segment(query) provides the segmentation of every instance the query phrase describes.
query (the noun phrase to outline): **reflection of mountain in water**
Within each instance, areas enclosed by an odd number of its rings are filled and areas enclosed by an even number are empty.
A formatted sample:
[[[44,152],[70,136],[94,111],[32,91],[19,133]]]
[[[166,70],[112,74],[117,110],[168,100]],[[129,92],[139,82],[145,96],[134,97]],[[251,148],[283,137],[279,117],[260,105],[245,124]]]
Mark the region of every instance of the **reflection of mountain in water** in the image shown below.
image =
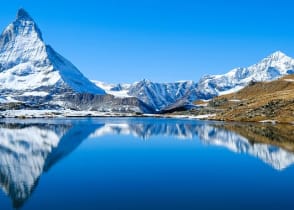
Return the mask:
[[[199,137],[206,143],[210,145],[215,145],[225,147],[234,152],[248,154],[258,158],[270,165],[275,169],[280,170],[284,169],[288,167],[294,163],[294,156],[293,152],[287,150],[277,146],[274,144],[268,144],[261,140],[265,136],[257,136],[256,142],[253,142],[241,135],[226,129],[225,126],[206,126],[211,128],[201,130],[203,131],[199,133]],[[239,125],[235,125],[231,127],[238,126]]]
[[[285,169],[294,163],[294,153],[293,126],[280,128],[277,126],[241,124],[226,124],[185,120],[143,119],[99,119],[90,121],[84,120],[61,120],[21,121],[17,120],[10,122],[0,122],[0,183],[1,187],[12,199],[14,207],[20,207],[25,202],[32,192],[43,172],[48,170],[57,162],[77,148],[84,139],[91,137],[98,137],[106,135],[131,135],[145,139],[151,138],[153,136],[166,136],[175,137],[181,139],[192,139],[198,137],[203,142],[208,145],[222,146],[238,153],[245,153],[258,158],[278,170]]]
[[[201,122],[185,121],[166,122],[161,120],[154,122],[150,122],[146,121],[138,121],[134,122],[130,121],[121,121],[117,123],[109,123],[98,129],[90,136],[101,136],[109,134],[123,134],[132,135],[146,139],[147,139],[153,136],[173,136],[182,139],[191,139],[197,136],[206,144],[225,147],[234,152],[248,154],[258,158],[278,170],[284,169],[294,163],[294,137],[294,126],[283,126],[283,130],[277,128],[277,126],[267,125],[257,125],[243,124],[243,126],[236,124],[205,123]],[[253,139],[248,130],[250,128],[256,131]]]
[[[61,124],[57,123],[37,123],[33,124],[19,123],[0,123],[0,183],[1,187],[12,199],[14,208],[17,208],[21,206],[30,195],[43,171],[49,168],[54,163],[72,151],[92,132],[98,127],[88,126],[78,124],[74,125],[70,123]]]

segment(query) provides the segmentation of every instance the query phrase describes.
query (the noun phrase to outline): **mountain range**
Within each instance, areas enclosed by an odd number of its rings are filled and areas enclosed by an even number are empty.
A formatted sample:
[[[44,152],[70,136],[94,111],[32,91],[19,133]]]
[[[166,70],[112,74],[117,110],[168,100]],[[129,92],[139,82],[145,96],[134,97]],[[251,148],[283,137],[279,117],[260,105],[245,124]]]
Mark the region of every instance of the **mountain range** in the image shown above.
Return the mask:
[[[190,104],[197,99],[210,99],[217,96],[238,91],[245,87],[252,82],[261,81],[271,81],[286,75],[294,73],[294,60],[283,53],[278,51],[270,55],[256,64],[246,68],[236,68],[223,75],[211,75],[205,76],[197,82],[189,81],[182,81],[170,83],[156,83],[145,79],[141,81],[130,84],[109,84],[99,81],[90,81],[69,61],[56,52],[53,48],[44,42],[41,31],[35,22],[31,17],[24,9],[20,9],[17,14],[16,18],[3,32],[0,37],[0,110],[15,109],[61,109],[84,110],[111,112],[125,112],[158,113],[174,107],[182,107]]]
[[[191,81],[183,81],[172,83],[155,83],[148,80],[144,80],[132,84],[116,85],[109,86],[106,84],[96,81],[97,86],[104,88],[109,94],[119,95],[124,92],[123,96],[135,96],[142,100],[146,103],[154,107],[161,109],[176,102],[180,99],[185,98],[191,101],[199,99],[210,99],[216,96],[232,93],[242,89],[252,82],[270,81],[275,80],[283,76],[294,73],[294,59],[279,51],[274,53],[263,59],[258,63],[246,68],[236,68],[223,75],[207,75],[200,79],[198,83]]]

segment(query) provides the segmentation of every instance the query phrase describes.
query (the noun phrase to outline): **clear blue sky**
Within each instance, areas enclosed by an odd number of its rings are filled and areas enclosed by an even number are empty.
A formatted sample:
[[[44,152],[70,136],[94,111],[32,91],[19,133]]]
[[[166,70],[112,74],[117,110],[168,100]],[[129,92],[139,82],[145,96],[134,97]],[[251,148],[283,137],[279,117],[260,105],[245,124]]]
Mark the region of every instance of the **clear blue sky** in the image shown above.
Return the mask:
[[[180,80],[198,80],[203,74],[215,74],[224,73],[235,67],[246,66],[255,63],[272,52],[280,50],[294,57],[294,2],[289,0],[234,0],[205,0],[201,1],[185,0],[103,0],[64,1],[60,0],[41,1],[31,0],[0,0],[0,28],[2,29],[14,19],[18,8],[23,7],[28,11],[42,29],[44,40],[60,53],[71,61],[89,78],[109,82],[132,82],[144,78],[160,82],[168,82]]]

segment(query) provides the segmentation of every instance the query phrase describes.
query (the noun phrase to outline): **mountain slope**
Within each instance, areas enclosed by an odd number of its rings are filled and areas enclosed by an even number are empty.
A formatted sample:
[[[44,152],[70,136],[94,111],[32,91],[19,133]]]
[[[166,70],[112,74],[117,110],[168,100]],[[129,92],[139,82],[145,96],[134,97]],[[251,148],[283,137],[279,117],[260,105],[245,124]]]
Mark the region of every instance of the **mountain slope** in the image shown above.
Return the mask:
[[[262,60],[258,63],[246,68],[238,68],[234,69],[227,73],[223,75],[211,75],[203,77],[197,84],[197,88],[190,93],[190,99],[209,99],[216,96],[236,92],[247,86],[250,82],[255,81],[255,82],[262,81],[271,81],[279,78],[286,75],[294,73],[294,59],[290,57],[279,51],[277,51]]]
[[[158,111],[162,110],[168,106],[175,103],[179,100],[183,98],[191,89],[195,88],[195,83],[191,81],[183,81],[171,83],[155,83],[148,80],[142,80],[142,81],[132,84],[129,89],[128,94],[130,95],[138,98],[153,108]]]
[[[17,14],[16,20],[7,27],[0,36],[0,90],[1,96],[8,96],[16,99],[17,100],[22,100],[21,96],[38,96],[42,97],[50,95],[55,95],[60,93],[71,92],[99,94],[104,95],[105,91],[95,85],[86,78],[81,73],[74,65],[57,53],[49,46],[44,43],[40,29],[38,27],[34,21],[25,10],[20,9]]]
[[[294,123],[294,75],[288,75],[277,80],[269,82],[263,82],[253,83],[240,91],[236,93],[220,96],[213,99],[210,103],[214,108],[221,110],[222,111],[212,118],[219,120],[240,121],[275,121],[283,123]]]

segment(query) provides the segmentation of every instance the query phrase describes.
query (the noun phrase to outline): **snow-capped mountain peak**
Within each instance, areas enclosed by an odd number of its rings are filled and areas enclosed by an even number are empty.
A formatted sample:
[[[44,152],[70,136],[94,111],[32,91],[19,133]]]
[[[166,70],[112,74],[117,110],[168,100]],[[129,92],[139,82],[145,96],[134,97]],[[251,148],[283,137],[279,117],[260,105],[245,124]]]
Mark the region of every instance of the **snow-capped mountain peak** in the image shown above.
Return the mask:
[[[53,48],[45,44],[43,40],[41,31],[33,19],[24,9],[20,9],[17,14],[16,18],[3,32],[0,37],[0,92],[3,97],[8,96],[21,101],[28,96],[52,96],[60,93],[69,92],[100,94],[105,94],[105,91],[95,85],[82,75],[80,71],[72,64],[67,60],[53,50]]]
[[[286,55],[286,54],[281,51],[279,51],[279,50],[269,55],[267,58],[272,59],[276,59],[277,60],[281,59],[285,57],[290,58],[290,57]]]
[[[21,8],[18,12],[16,20],[8,26],[0,36],[0,70],[2,71],[18,64],[30,61],[37,61],[42,59],[46,59],[46,47],[43,42],[42,35],[38,27],[32,18],[28,14],[27,12],[22,9]]]
[[[276,51],[267,57],[263,59],[257,64],[250,67],[255,73],[260,73],[258,72],[265,71],[270,72],[271,68],[273,68],[279,73],[282,75],[288,74],[287,73],[287,71],[292,70],[294,69],[293,67],[294,65],[294,59],[288,56],[282,52],[280,51]],[[276,77],[271,75],[268,76],[273,76],[268,78],[270,80],[276,79]]]
[[[27,11],[26,11],[22,8],[20,8],[17,13],[16,19],[21,20],[19,19],[26,20],[33,20],[30,15],[29,15]]]
[[[252,81],[260,82],[261,81],[271,81],[279,78],[285,75],[294,73],[294,59],[288,56],[281,51],[277,51],[266,57],[256,64],[245,68],[236,68],[223,75],[211,75],[203,77],[199,82],[195,91],[197,96],[201,95],[202,99],[208,99],[218,95],[226,94],[238,91],[246,86]]]

